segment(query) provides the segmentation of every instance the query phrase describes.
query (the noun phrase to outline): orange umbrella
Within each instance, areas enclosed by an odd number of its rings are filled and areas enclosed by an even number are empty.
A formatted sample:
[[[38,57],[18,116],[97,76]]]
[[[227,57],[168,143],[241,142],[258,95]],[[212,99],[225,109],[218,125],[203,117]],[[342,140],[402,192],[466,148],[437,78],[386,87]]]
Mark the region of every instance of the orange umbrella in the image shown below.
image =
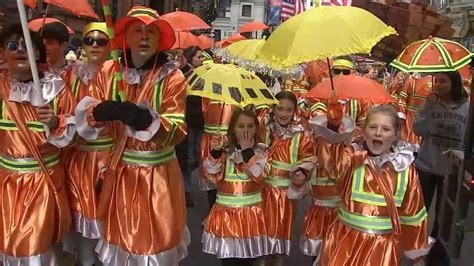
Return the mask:
[[[239,33],[251,32],[268,29],[269,27],[269,26],[261,22],[257,21],[253,21],[253,22],[246,23],[246,24],[242,26],[239,30]]]
[[[176,34],[176,40],[175,45],[171,48],[174,49],[185,49],[192,46],[199,46],[200,42],[199,38],[195,35],[190,32],[184,31],[182,32],[175,32]]]
[[[53,18],[40,18],[32,20],[28,23],[28,26],[32,31],[39,32],[43,26],[50,23],[59,22],[65,25],[67,29],[70,34],[74,34],[74,31],[68,26],[63,22],[57,19]]]
[[[336,97],[339,99],[354,99],[366,101],[372,103],[391,103],[395,101],[388,92],[384,89],[383,85],[371,79],[354,75],[341,75],[333,78]],[[333,92],[330,79],[327,79],[318,85],[312,88],[310,92],[304,96],[307,98],[311,98],[321,100],[327,100],[333,98]]]
[[[216,47],[221,47],[223,48],[228,46],[233,43],[241,40],[245,40],[246,38],[238,33],[233,35],[232,35],[225,39],[220,41],[215,44]]]
[[[407,46],[397,58],[392,61],[391,65],[405,72],[423,72],[428,73],[452,71],[457,70],[468,64],[471,60],[472,54],[469,50],[457,42],[435,37],[429,37],[427,39],[416,41]]]
[[[87,0],[44,0],[45,3],[51,4],[59,7],[71,12],[72,13],[78,16],[84,16],[99,19],[98,15],[96,14],[92,8]]]
[[[214,39],[204,35],[199,35],[198,38],[200,42],[200,43],[199,47],[204,50],[212,48],[214,45]]]
[[[25,0],[24,3],[25,5],[33,9],[36,9],[36,0]]]
[[[201,29],[211,29],[211,27],[203,20],[198,16],[194,14],[186,12],[178,11],[168,13],[161,16],[161,18],[169,22],[172,26],[174,30],[179,31],[185,31]]]

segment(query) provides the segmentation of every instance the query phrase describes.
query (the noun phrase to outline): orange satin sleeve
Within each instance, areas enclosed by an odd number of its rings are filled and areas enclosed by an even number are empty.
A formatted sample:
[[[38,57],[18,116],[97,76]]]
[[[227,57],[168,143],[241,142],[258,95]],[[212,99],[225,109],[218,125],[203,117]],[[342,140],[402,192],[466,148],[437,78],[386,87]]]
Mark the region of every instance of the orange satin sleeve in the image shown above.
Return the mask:
[[[313,138],[303,133],[301,136],[299,149],[298,150],[298,161],[301,162],[305,160],[306,160],[314,155],[314,147]],[[308,177],[310,177],[311,173],[305,170]]]
[[[414,86],[414,83],[415,81],[413,77],[409,77],[405,82],[400,91],[398,95],[398,105],[399,109],[398,111],[403,113],[406,114],[407,110],[406,111],[408,100],[408,98],[411,93],[410,91],[412,91]]]
[[[59,136],[65,132],[66,128],[66,116],[74,116],[75,110],[77,103],[75,98],[70,89],[66,86],[57,96],[57,111],[56,115],[58,119],[58,127],[51,132],[52,136]]]
[[[419,214],[425,208],[423,195],[417,172],[413,164],[410,167],[410,174],[408,186],[402,206],[399,209],[399,217],[413,217]],[[416,225],[408,225],[403,223],[401,224],[402,232],[400,239],[400,243],[403,251],[426,249],[428,246],[428,222],[426,218]]]
[[[216,159],[209,155],[207,159],[210,163],[214,165],[221,164],[221,167],[219,171],[215,173],[210,173],[204,169],[204,178],[215,184],[216,184],[222,180],[223,180],[225,174],[225,170],[226,164],[225,166],[226,159],[228,155],[224,153],[223,153],[221,157],[217,159]]]
[[[101,101],[108,100],[116,100],[111,97],[113,86],[114,79],[114,75],[113,62],[110,60],[103,63],[101,70],[97,73],[96,77],[91,80],[91,86],[89,86],[89,92],[90,96],[96,99]]]
[[[186,109],[186,91],[187,83],[181,71],[176,70],[169,75],[163,94],[163,97],[159,112],[161,123],[160,128],[155,135],[154,141],[158,143],[164,147],[169,146],[173,146],[182,142],[187,134],[186,125],[184,120]]]
[[[58,105],[58,110],[57,114],[58,116],[65,115],[69,115],[73,116],[74,115],[77,102],[69,87],[65,87],[58,95],[57,97]]]
[[[371,108],[372,105],[368,102],[364,101],[357,101],[358,107],[359,105],[358,112],[356,122],[358,127],[362,127],[364,124],[368,114],[370,112]]]
[[[335,179],[339,179],[345,177],[351,169],[352,161],[352,157],[354,153],[352,147],[346,146],[345,142],[338,143],[334,144],[329,143],[322,137],[317,137],[315,147],[315,155],[318,161],[319,167],[325,171],[329,178]]]

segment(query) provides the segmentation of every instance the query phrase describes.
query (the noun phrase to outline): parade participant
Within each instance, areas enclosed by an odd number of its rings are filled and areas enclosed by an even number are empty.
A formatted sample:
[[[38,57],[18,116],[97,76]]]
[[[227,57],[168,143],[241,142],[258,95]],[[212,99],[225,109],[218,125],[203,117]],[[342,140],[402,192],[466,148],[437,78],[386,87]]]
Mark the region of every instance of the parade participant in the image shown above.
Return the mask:
[[[194,203],[191,197],[192,186],[191,173],[193,170],[199,167],[200,144],[204,127],[204,119],[201,107],[202,105],[202,98],[198,96],[188,95],[186,99],[186,113],[187,135],[183,142],[176,146],[177,155],[184,178],[186,205],[188,207],[193,207]],[[191,46],[184,50],[183,54],[186,59],[187,65],[181,69],[185,75],[190,71],[195,68],[202,66],[204,58],[201,49],[196,46]]]
[[[1,192],[1,204],[2,214],[0,218],[0,265],[57,265],[58,262],[52,247],[53,243],[61,241],[70,228],[71,220],[66,191],[64,185],[64,169],[60,161],[60,149],[70,143],[75,133],[74,116],[75,100],[61,78],[49,73],[40,73],[40,87],[36,89],[32,79],[32,75],[21,25],[13,25],[6,29],[1,39],[2,46],[9,69],[9,75],[5,75],[0,78],[0,117],[2,124],[0,131],[0,177],[2,185]],[[35,56],[45,55],[45,48],[40,36],[31,32]],[[45,58],[37,58],[40,62],[45,62]]]
[[[182,141],[186,133],[184,120],[185,108],[186,81],[176,62],[168,60],[168,56],[162,52],[171,49],[176,39],[171,25],[160,18],[155,10],[140,6],[134,6],[126,15],[116,23],[116,41],[123,46],[122,68],[125,72],[124,91],[119,91],[114,79],[115,73],[112,62],[106,62],[97,76],[97,83],[92,91],[93,96],[82,99],[76,110],[76,122],[80,136],[89,141],[97,139],[102,131],[109,129],[115,141],[114,151],[108,168],[104,173],[104,180],[100,197],[98,211],[104,222],[103,234],[96,248],[100,260],[106,265],[177,265],[186,255],[190,237],[186,224],[186,213],[183,180],[175,154],[174,146]]]
[[[423,191],[426,208],[429,210],[436,189],[436,213],[439,213],[440,206],[443,195],[444,188],[444,174],[449,165],[444,152],[450,149],[464,149],[464,138],[467,126],[469,107],[468,97],[463,87],[462,79],[458,71],[453,72],[437,73],[434,76],[434,86],[432,91],[428,96],[426,101],[419,109],[414,119],[413,126],[413,132],[422,138],[419,153],[415,163]],[[438,219],[435,218],[432,235],[437,237],[438,227]]]
[[[209,208],[211,209],[215,202],[217,191],[216,185],[205,178],[204,171],[202,166],[203,160],[210,155],[211,147],[211,139],[218,136],[222,137],[222,143],[227,142],[226,136],[231,117],[234,111],[238,108],[233,105],[227,104],[217,101],[206,99],[202,99],[202,110],[204,118],[204,132],[202,137],[200,146],[201,150],[200,159],[201,157],[200,166],[200,171],[199,186],[201,191],[206,191],[207,195]]]
[[[211,139],[211,151],[209,156],[205,158],[203,165],[206,178],[217,185],[218,190],[216,203],[212,208],[207,220],[202,237],[203,251],[215,255],[222,260],[224,266],[229,265],[253,265],[256,258],[269,254],[268,239],[266,235],[264,216],[262,205],[261,191],[265,177],[267,157],[263,148],[258,145],[258,130],[259,124],[256,115],[250,110],[237,109],[232,116],[227,135],[229,146],[223,150],[222,138],[217,136]]]
[[[402,89],[399,94],[399,116],[402,120],[401,131],[401,139],[413,144],[419,145],[421,141],[421,137],[416,135],[413,129],[413,124],[415,116],[419,107],[426,101],[426,97],[432,92],[433,77],[431,75],[421,76],[418,74],[413,74],[406,80]]]
[[[287,191],[289,186],[301,187],[310,176],[314,163],[312,152],[313,143],[310,135],[301,124],[294,120],[294,116],[297,108],[297,98],[290,92],[286,91],[275,94],[275,98],[280,102],[274,106],[271,115],[271,119],[266,129],[268,138],[265,142],[269,147],[269,152],[270,170],[266,180],[266,184],[262,192],[264,205],[265,221],[267,229],[267,235],[270,240],[270,253],[273,255],[265,258],[265,264],[277,266],[278,265],[285,265],[285,259],[284,255],[288,256],[290,253],[292,229],[296,213],[296,202],[290,199]]]
[[[41,32],[44,43],[46,48],[47,60],[51,72],[53,72],[62,76],[63,75],[62,71],[65,70],[67,66],[67,62],[65,58],[65,52],[68,47],[69,39],[69,33],[66,26],[60,22],[47,23],[43,28]]]
[[[101,236],[101,224],[98,219],[97,210],[99,195],[97,188],[101,181],[99,178],[101,169],[103,168],[111,154],[113,139],[104,133],[101,137],[93,141],[88,142],[80,138],[76,140],[75,145],[67,148],[64,158],[67,170],[67,179],[66,186],[73,218],[74,230],[67,236],[63,246],[64,250],[77,255],[80,265],[93,265],[97,260],[94,249]],[[71,87],[73,93],[78,102],[85,97],[94,95],[94,81],[104,62],[108,59],[110,51],[109,40],[105,23],[94,22],[87,24],[83,30],[83,46],[87,59],[87,63],[78,62],[73,67]]]
[[[371,104],[367,102],[354,99],[340,99],[339,101],[343,107],[344,114],[353,118],[359,128],[363,125],[367,114],[370,109]],[[341,75],[354,75],[356,71],[354,63],[350,57],[339,57],[333,61],[331,70],[334,77]],[[327,108],[327,101],[320,101],[312,104],[310,108],[312,117],[325,113]]]
[[[335,101],[330,101],[328,115],[316,117],[310,122],[314,125],[317,136],[316,154],[319,166],[326,171],[328,177],[343,187],[338,216],[329,229],[324,242],[321,265],[401,265],[402,254],[413,260],[419,260],[428,254],[430,245],[427,230],[427,214],[417,173],[413,163],[415,158],[412,145],[399,140],[400,129],[398,115],[393,107],[386,105],[377,106],[371,110],[363,127],[363,140],[352,144],[347,144],[346,139],[355,127],[354,120],[342,116],[342,107]],[[357,248],[353,247],[357,242]]]

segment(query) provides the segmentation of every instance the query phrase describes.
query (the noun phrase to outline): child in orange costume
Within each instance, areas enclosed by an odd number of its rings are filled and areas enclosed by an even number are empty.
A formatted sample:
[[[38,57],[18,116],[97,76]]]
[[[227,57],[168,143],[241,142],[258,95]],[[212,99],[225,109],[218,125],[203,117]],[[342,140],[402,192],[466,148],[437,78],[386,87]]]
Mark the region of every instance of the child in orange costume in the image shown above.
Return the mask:
[[[412,145],[398,140],[400,130],[398,116],[395,110],[389,106],[380,106],[372,109],[363,128],[363,141],[348,145],[344,140],[354,127],[354,123],[351,119],[333,115],[315,117],[310,123],[315,126],[318,144],[316,150],[319,166],[327,172],[329,178],[333,179],[344,187],[341,195],[342,199],[337,219],[331,226],[325,238],[321,265],[400,265],[402,254],[417,261],[428,253],[430,246],[427,231],[427,215],[417,174],[413,164],[414,158]],[[356,242],[358,248],[353,248]]]
[[[297,98],[290,92],[286,91],[277,93],[275,97],[280,103],[273,107],[270,121],[267,126],[267,132],[268,139],[264,142],[269,145],[270,163],[270,169],[263,192],[264,210],[268,236],[270,239],[271,255],[275,255],[265,259],[271,265],[284,265],[284,257],[279,255],[284,255],[288,256],[290,253],[292,229],[296,213],[296,202],[292,200],[288,191],[290,186],[302,186],[311,175],[311,172],[314,166],[312,151],[313,144],[310,133],[299,123],[294,118],[297,107]]]
[[[211,142],[212,151],[204,161],[203,166],[206,178],[217,185],[217,199],[207,219],[202,237],[203,251],[214,255],[223,260],[223,265],[253,265],[256,258],[269,254],[268,240],[262,206],[262,188],[266,173],[267,154],[258,144],[258,118],[252,111],[239,109],[234,112],[229,125],[228,136],[229,144],[227,149],[222,149],[222,138],[214,137]]]

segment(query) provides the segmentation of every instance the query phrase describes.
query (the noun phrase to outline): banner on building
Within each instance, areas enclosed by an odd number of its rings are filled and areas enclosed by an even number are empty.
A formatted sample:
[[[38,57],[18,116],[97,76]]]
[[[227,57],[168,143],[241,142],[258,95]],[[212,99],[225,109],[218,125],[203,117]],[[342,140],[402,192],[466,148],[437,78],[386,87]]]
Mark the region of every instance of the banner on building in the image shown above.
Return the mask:
[[[281,24],[281,16],[282,0],[272,0],[269,12],[268,17],[267,25],[272,26],[277,26]]]

